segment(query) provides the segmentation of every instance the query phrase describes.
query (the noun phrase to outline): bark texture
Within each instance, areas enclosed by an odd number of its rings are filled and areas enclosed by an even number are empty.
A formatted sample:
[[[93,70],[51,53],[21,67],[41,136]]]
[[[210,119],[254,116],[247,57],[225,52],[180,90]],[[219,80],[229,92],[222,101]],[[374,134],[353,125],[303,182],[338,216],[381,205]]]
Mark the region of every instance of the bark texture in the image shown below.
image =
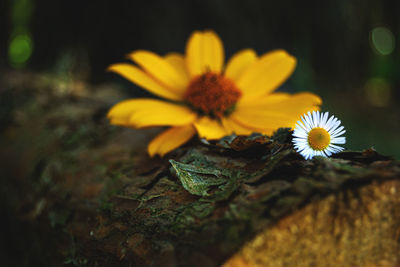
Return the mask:
[[[272,138],[255,134],[249,137],[230,136],[208,145],[195,140],[162,158],[149,158],[145,153],[146,144],[155,134],[155,130],[141,130],[123,129],[108,125],[105,115],[111,104],[122,98],[111,86],[100,86],[93,88],[71,80],[62,88],[57,87],[60,83],[50,77],[46,80],[26,73],[18,79],[4,81],[4,89],[1,94],[1,147],[0,160],[2,164],[1,201],[6,223],[3,253],[8,253],[7,261],[22,266],[47,265],[110,266],[276,266],[297,264],[297,266],[394,266],[400,264],[399,248],[400,228],[400,163],[369,149],[362,152],[345,152],[328,159],[322,157],[306,162],[290,147],[291,136],[288,129],[280,129]]]

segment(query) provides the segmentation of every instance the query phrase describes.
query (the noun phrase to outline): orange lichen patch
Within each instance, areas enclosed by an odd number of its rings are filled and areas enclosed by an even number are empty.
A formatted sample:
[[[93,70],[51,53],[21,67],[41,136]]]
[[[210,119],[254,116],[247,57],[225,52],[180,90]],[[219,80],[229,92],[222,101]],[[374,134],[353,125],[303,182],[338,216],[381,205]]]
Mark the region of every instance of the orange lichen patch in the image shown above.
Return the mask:
[[[313,202],[287,216],[271,227],[265,229],[256,235],[254,239],[247,243],[234,255],[221,266],[226,267],[239,267],[252,266],[256,267],[283,266],[400,266],[400,246],[398,240],[399,236],[400,208],[400,180],[394,180],[381,183],[373,183],[354,192],[350,190],[342,192],[336,195],[332,195],[322,200]]]
[[[237,88],[234,82],[222,75],[211,72],[206,72],[205,74],[195,77],[190,83],[184,95],[185,100],[189,102],[193,108],[207,115],[215,116],[220,118],[225,115],[231,110],[242,95],[241,91]]]
[[[331,140],[330,135],[326,129],[317,127],[311,130],[308,135],[308,142],[311,148],[315,150],[321,151],[325,149],[329,146]]]

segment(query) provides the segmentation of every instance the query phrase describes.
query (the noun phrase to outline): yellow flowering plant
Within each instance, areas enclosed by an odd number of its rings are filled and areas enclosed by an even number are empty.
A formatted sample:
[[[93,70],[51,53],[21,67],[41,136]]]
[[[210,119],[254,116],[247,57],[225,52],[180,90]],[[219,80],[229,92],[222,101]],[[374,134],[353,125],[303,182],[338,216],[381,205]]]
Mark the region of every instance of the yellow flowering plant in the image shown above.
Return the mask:
[[[224,48],[220,39],[212,30],[193,32],[187,43],[185,54],[171,53],[161,56],[148,51],[138,50],[128,54],[129,58],[138,65],[119,63],[109,66],[108,70],[116,73],[163,99],[128,99],[113,106],[108,114],[111,124],[129,127],[140,128],[158,126],[171,126],[149,142],[148,151],[150,156],[163,155],[185,143],[197,133],[199,137],[207,139],[217,139],[234,133],[238,135],[248,135],[254,132],[270,135],[279,127],[293,127],[302,114],[309,111],[318,110],[321,100],[319,96],[307,92],[292,94],[273,92],[295,71],[296,59],[284,50],[275,50],[259,56],[251,49],[245,49],[238,52],[224,65]]]

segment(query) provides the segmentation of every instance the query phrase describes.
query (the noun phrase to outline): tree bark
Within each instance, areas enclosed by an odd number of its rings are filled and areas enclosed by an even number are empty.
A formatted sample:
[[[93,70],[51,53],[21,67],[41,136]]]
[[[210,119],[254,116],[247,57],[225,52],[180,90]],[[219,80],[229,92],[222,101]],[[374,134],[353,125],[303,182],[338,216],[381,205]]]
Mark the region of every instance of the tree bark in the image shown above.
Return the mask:
[[[92,88],[72,81],[68,90],[57,90],[55,81],[43,81],[36,75],[28,74],[15,82],[6,81],[1,98],[1,148],[0,159],[2,163],[1,198],[6,224],[3,253],[7,253],[7,262],[27,266],[43,265],[112,266],[277,266],[285,265],[312,266],[394,266],[400,264],[399,248],[400,222],[400,163],[369,149],[362,152],[343,152],[331,158],[316,158],[307,162],[292,150],[290,130],[282,129],[270,137],[255,134],[249,137],[232,136],[207,144],[194,140],[162,158],[149,158],[145,152],[146,144],[157,131],[125,129],[110,126],[105,116],[111,104],[122,98],[116,89],[101,87]]]

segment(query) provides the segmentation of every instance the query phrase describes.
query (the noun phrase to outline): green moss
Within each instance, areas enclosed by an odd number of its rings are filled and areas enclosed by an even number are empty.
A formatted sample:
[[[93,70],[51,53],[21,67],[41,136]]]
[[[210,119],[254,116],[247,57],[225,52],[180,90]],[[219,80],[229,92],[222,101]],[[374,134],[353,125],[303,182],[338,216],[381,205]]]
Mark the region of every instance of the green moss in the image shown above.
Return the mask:
[[[110,201],[111,197],[116,195],[120,192],[122,187],[121,178],[123,174],[122,174],[118,172],[113,172],[108,178],[105,183],[103,189],[98,198],[99,204],[99,209],[104,212],[112,212],[114,211],[113,207],[113,203]]]
[[[211,215],[215,208],[215,203],[207,203],[195,202],[185,207],[181,207],[181,211],[176,218],[174,223],[174,227],[180,229],[185,229],[198,228],[202,225],[208,220],[203,220]]]

